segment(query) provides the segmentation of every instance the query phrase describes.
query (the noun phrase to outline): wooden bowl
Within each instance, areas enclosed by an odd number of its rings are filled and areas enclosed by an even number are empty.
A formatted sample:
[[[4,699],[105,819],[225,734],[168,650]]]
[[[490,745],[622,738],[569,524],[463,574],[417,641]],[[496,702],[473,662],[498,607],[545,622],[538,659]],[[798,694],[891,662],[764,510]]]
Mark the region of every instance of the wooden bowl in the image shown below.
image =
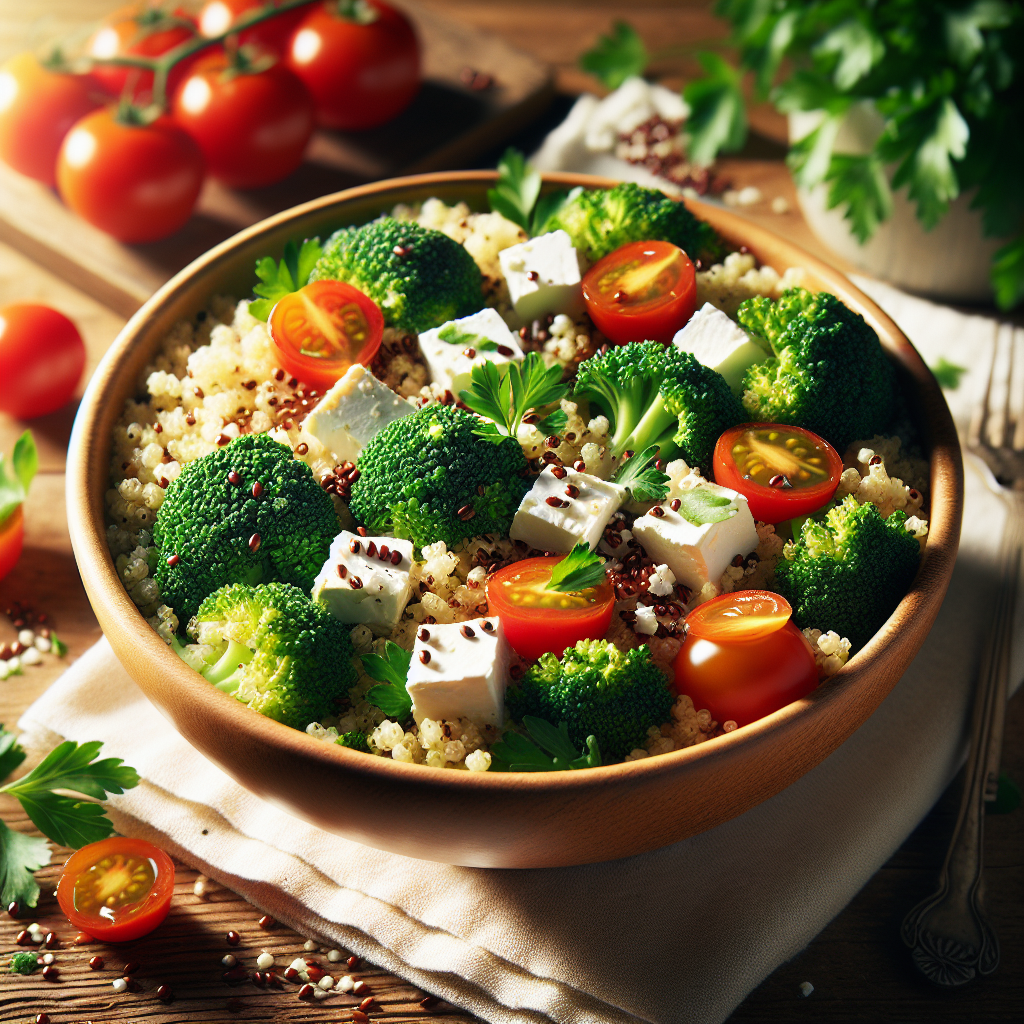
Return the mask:
[[[363,223],[399,203],[416,203],[432,196],[482,209],[495,174],[483,171],[422,175],[354,188],[304,204],[243,231],[192,263],[157,292],[129,321],[95,372],[78,414],[68,456],[68,516],[76,556],[92,606],[112,647],[131,676],[188,741],[251,792],[326,830],[368,845],[410,856],[470,866],[527,868],[579,864],[619,858],[662,846],[724,823],[784,789],[830,754],[877,708],[920,648],[938,611],[953,569],[962,515],[962,467],[957,436],[941,391],[923,361],[894,323],[841,274],[795,246],[725,210],[695,202],[690,207],[728,238],[780,272],[793,265],[806,268],[809,287],[831,291],[864,316],[901,368],[931,466],[931,518],[926,550],[914,585],[882,629],[830,683],[764,719],[702,745],[632,763],[574,772],[499,774],[436,770],[369,756],[319,741],[252,712],[186,667],[146,623],[119,581],[106,544],[103,499],[108,483],[112,428],[164,335],[181,319],[192,318],[217,294],[249,295],[256,258],[281,252],[287,240],[325,234],[342,225]],[[546,176],[546,188],[613,185],[602,179],[567,174]]]

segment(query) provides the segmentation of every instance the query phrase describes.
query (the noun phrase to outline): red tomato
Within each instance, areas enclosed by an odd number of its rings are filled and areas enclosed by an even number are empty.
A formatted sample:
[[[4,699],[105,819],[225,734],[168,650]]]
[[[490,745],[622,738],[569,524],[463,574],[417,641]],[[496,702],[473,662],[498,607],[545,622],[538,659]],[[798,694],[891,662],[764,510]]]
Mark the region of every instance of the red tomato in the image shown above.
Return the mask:
[[[271,184],[284,178],[299,166],[314,125],[313,102],[300,80],[283,65],[278,64],[254,73],[236,71],[226,53],[220,52],[209,56],[197,64],[176,94],[173,105],[173,117],[200,145],[210,174],[232,187],[247,188]]]
[[[43,305],[28,303],[16,303],[0,308],[0,395],[0,411],[22,420],[44,415],[63,407],[72,397],[81,377],[86,357],[84,342],[74,323],[60,312]]]
[[[488,578],[486,586],[487,603],[491,614],[498,614],[510,646],[524,659],[533,661],[549,651],[559,656],[581,639],[596,639],[604,636],[610,624],[615,598],[610,582],[575,593],[560,593],[544,589],[550,581],[552,568],[561,561],[563,556],[524,559],[497,571]]]
[[[18,505],[0,524],[0,580],[7,576],[19,560],[23,546],[23,505]]]
[[[781,628],[791,619],[792,608],[782,596],[768,591],[750,590],[724,595],[700,605],[686,617],[687,636],[720,642],[760,640]]]
[[[174,884],[174,864],[166,853],[146,841],[116,836],[83,847],[71,856],[65,864],[57,889],[57,899],[62,911],[74,926],[103,941],[121,942],[137,939],[155,929],[168,915]]]
[[[22,53],[8,60],[0,70],[0,159],[18,172],[38,180],[51,187],[56,183],[55,170],[61,142],[72,125],[98,106],[100,93],[90,76],[55,73],[44,68],[32,53]]]
[[[277,349],[284,369],[307,384],[323,390],[330,388],[354,362],[369,365],[380,347],[384,326],[383,317],[377,305],[360,291],[347,283],[330,280],[312,282],[281,299],[273,308],[268,321],[271,337]]]
[[[693,316],[696,304],[696,285],[695,270],[687,254],[677,246],[661,241],[641,241],[622,246],[597,262],[584,276],[582,286],[587,311],[599,330],[616,344],[648,340],[670,343],[675,333]]]
[[[97,111],[78,122],[66,136],[58,161],[57,179],[60,195],[72,210],[97,227],[123,242],[136,243],[161,239],[179,229],[188,220],[202,184],[204,165],[201,150],[188,134],[166,116],[149,125],[139,126],[122,123],[111,108]]]
[[[745,494],[754,520],[773,524],[811,514],[829,502],[836,490],[843,470],[842,460],[835,450],[819,436],[802,428],[780,424],[748,423],[736,426],[723,433],[716,444],[713,461],[715,482]]]
[[[735,721],[740,727],[765,716],[808,694],[819,684],[813,653],[808,641],[789,619],[788,606],[762,615],[765,608],[764,596],[745,605],[737,600],[741,595],[726,594],[708,603],[718,608],[699,607],[686,618],[688,626],[693,622],[695,629],[688,634],[674,662],[676,692],[690,697],[697,709],[707,708],[718,722]],[[755,639],[749,639],[750,633],[756,634],[767,625],[777,627]],[[745,621],[751,612],[754,619],[768,619],[752,628]],[[716,639],[700,635],[702,626],[709,626]]]
[[[349,131],[365,129],[385,123],[403,110],[417,93],[420,82],[420,51],[415,31],[405,15],[379,0],[356,0],[354,17],[340,15],[337,5],[322,3],[306,14],[293,37],[287,61],[314,97],[318,122],[327,127]]]
[[[270,50],[280,56],[284,55],[290,43],[292,33],[307,12],[308,5],[303,5],[281,14],[238,34],[238,43],[251,45]],[[227,31],[241,16],[266,5],[266,0],[208,0],[199,13],[198,24],[200,33],[207,37],[217,37]]]
[[[97,58],[128,56],[157,57],[194,38],[197,34],[194,21],[187,14],[177,11],[172,14],[147,4],[137,3],[117,10],[106,18],[103,25],[86,42],[86,51],[89,56]],[[114,97],[120,96],[127,84],[132,83],[132,93],[137,96],[152,89],[153,75],[149,70],[109,65],[94,65],[92,74]],[[192,58],[186,58],[172,70],[168,78],[168,92],[169,96],[188,71]]]

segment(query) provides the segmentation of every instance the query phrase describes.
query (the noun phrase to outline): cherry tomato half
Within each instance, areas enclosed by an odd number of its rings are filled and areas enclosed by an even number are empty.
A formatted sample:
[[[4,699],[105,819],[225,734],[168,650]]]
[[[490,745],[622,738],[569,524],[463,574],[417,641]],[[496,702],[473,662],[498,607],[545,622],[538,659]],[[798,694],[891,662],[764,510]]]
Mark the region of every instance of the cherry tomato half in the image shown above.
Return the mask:
[[[696,305],[696,282],[694,266],[685,252],[671,243],[660,241],[641,241],[622,246],[597,262],[584,276],[582,286],[587,311],[600,331],[616,344],[647,340],[668,343],[693,315]]]
[[[269,19],[238,34],[239,44],[254,46],[271,51],[282,57],[289,47],[292,33],[307,12],[308,5],[302,5]],[[209,0],[199,12],[198,23],[200,33],[207,37],[215,37],[224,33],[242,16],[257,8],[265,7],[266,0]]]
[[[174,883],[174,865],[167,854],[146,841],[116,836],[83,847],[71,856],[65,864],[57,889],[57,898],[61,909],[74,926],[103,941],[121,942],[137,939],[155,929],[168,915]]]
[[[204,165],[201,151],[193,139],[166,116],[147,126],[125,124],[118,120],[113,109],[102,109],[80,120],[66,136],[58,158],[57,178],[59,191],[65,203],[85,220],[123,242],[138,243],[162,239],[182,226],[188,220],[202,184]]]
[[[811,514],[829,502],[837,489],[843,469],[841,457],[825,440],[808,430],[790,425],[749,423],[733,427],[722,434],[716,444],[713,461],[715,482],[740,492],[747,497],[754,520],[773,524]]]
[[[47,306],[30,303],[16,303],[0,308],[0,395],[0,411],[19,419],[29,419],[52,412],[64,406],[72,397],[81,377],[86,357],[85,345],[74,323],[61,313]]]
[[[0,69],[0,160],[20,173],[40,181],[51,187],[56,183],[55,172],[58,154],[63,139],[72,125],[99,105],[102,94],[90,76],[55,73],[42,66],[32,53],[22,53],[11,58]]]
[[[377,305],[363,293],[347,283],[331,280],[322,280],[311,283],[281,299],[273,308],[268,321],[271,337],[278,350],[283,368],[305,383],[323,390],[330,388],[354,362],[369,365],[380,347],[384,326],[383,317]]]
[[[818,685],[818,675],[810,643],[789,619],[788,607],[771,609],[763,594],[749,602],[738,600],[740,595],[726,594],[707,603],[715,607],[699,606],[687,618],[687,625],[693,624],[674,661],[675,691],[690,697],[698,709],[707,708],[718,722],[734,721],[739,725],[746,725],[779,709],[811,692]],[[777,627],[751,640],[750,632],[757,634],[765,624]],[[750,618],[770,620],[750,629]],[[702,628],[714,636],[701,635]],[[769,615],[759,614],[768,609]]]
[[[768,591],[750,590],[724,595],[700,605],[686,617],[687,635],[719,642],[760,640],[781,628],[791,619],[792,608],[782,596]]]
[[[0,524],[0,580],[6,577],[18,562],[23,548],[24,528],[23,505],[18,505]]]
[[[287,59],[289,66],[302,80],[314,98],[318,123],[327,127],[349,131],[367,129],[387,122],[408,106],[420,87],[420,50],[415,31],[405,15],[379,0],[356,0],[351,15],[341,13],[342,5],[322,3],[306,14],[293,36]]]
[[[103,58],[131,56],[157,57],[193,38],[197,34],[194,21],[180,10],[170,14],[158,7],[143,3],[136,3],[113,12],[87,41],[86,52],[90,57]],[[154,75],[148,70],[129,67],[96,64],[91,74],[112,96],[119,97],[127,84],[132,83],[132,92],[136,97],[152,89]],[[194,57],[185,59],[174,67],[168,77],[168,95],[187,74]]]
[[[313,103],[301,81],[283,65],[277,64],[250,72],[233,68],[231,58],[222,51],[210,55],[197,63],[176,94],[173,105],[173,117],[198,143],[203,153],[209,173],[231,187],[246,188],[268,185],[284,178],[299,166],[314,126]]]
[[[596,639],[604,636],[610,625],[614,602],[614,591],[609,581],[576,593],[562,593],[546,590],[554,566],[563,560],[561,556],[524,559],[499,570],[489,577],[486,586],[487,602],[491,613],[498,615],[510,645],[525,660],[535,660],[548,651],[559,656],[580,639]]]

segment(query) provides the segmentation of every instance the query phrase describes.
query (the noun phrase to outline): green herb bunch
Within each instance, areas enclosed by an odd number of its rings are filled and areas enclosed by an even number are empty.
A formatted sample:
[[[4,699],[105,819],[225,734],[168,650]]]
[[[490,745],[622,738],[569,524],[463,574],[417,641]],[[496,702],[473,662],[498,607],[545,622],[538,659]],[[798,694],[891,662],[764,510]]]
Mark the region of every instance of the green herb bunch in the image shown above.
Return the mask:
[[[892,212],[892,193],[905,187],[924,228],[934,228],[960,193],[976,190],[971,206],[981,211],[986,235],[1007,240],[993,257],[992,281],[998,305],[1007,310],[1024,300],[1024,79],[1024,5],[1018,0],[719,0],[715,12],[733,24],[728,44],[738,50],[738,67],[716,52],[697,52],[704,75],[686,85],[683,94],[692,111],[686,125],[689,155],[696,163],[709,164],[720,151],[740,149],[748,133],[743,90],[749,75],[756,99],[770,99],[781,113],[821,110],[825,117],[815,130],[792,146],[788,160],[798,186],[827,185],[829,208],[841,207],[854,235],[863,243]],[[642,74],[652,59],[634,30],[621,23],[580,61],[612,88],[630,74]],[[833,151],[840,124],[853,104],[870,101],[883,120],[883,130],[869,153],[852,155]]]

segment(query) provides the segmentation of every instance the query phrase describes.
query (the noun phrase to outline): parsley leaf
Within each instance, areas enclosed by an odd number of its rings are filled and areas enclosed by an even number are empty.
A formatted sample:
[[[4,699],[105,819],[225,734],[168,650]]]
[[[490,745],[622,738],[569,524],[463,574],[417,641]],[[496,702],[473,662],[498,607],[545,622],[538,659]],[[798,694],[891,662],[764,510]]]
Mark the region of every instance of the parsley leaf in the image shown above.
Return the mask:
[[[667,494],[669,477],[654,465],[657,459],[659,449],[656,445],[652,445],[639,454],[635,454],[621,463],[612,479],[614,483],[627,487],[633,500],[641,502],[662,500]]]
[[[560,435],[567,424],[567,414],[560,408],[550,413],[536,423],[537,428],[543,433],[547,435]]]
[[[695,525],[708,525],[724,521],[736,514],[737,510],[731,499],[718,495],[706,488],[697,487],[683,491],[678,495],[680,502],[679,514],[689,522]]]
[[[6,905],[14,901],[30,907],[36,906],[40,890],[33,876],[33,872],[49,864],[50,852],[47,842],[41,838],[29,836],[9,828],[4,822],[0,820],[0,902]]]
[[[488,200],[492,210],[499,213],[528,231],[531,224],[531,213],[537,201],[541,186],[541,175],[533,169],[519,150],[509,147],[498,164],[499,177],[496,187],[487,191]]]
[[[993,259],[991,278],[996,295],[997,304],[1003,309],[1011,309],[1024,299],[1024,234],[1019,236],[995,252]]]
[[[389,717],[400,721],[411,715],[412,701],[406,687],[406,682],[412,654],[389,640],[385,644],[383,656],[375,653],[361,655],[363,666],[370,677],[385,685],[370,687],[365,696],[367,702],[377,707]]]
[[[300,249],[292,239],[285,246],[282,259],[278,265],[271,257],[264,257],[256,263],[256,274],[260,281],[253,289],[258,298],[250,303],[249,312],[258,319],[266,321],[273,307],[279,299],[290,293],[298,290],[308,283],[310,275],[323,250],[319,238],[305,239]]]
[[[577,543],[567,555],[552,568],[550,580],[545,589],[551,591],[562,593],[573,593],[597,586],[605,581],[604,559],[591,550],[588,544],[582,541]]]
[[[983,51],[986,45],[982,30],[1007,27],[1012,21],[1012,11],[1009,5],[999,0],[978,0],[962,9],[948,10],[944,13],[944,27],[948,49],[955,61],[963,67],[968,67]]]
[[[697,55],[706,75],[687,84],[682,95],[692,111],[684,127],[689,137],[688,154],[693,163],[704,166],[709,165],[720,149],[735,150],[742,148],[746,138],[747,122],[741,86],[743,73],[733,67],[723,58],[717,54],[706,52]]]
[[[833,154],[827,177],[829,188],[827,203],[829,209],[845,204],[844,218],[849,222],[852,233],[862,244],[875,233],[880,223],[891,217],[893,205],[892,193],[881,161],[875,153],[858,156],[839,154]]]
[[[960,366],[940,357],[937,363],[930,367],[937,381],[943,389],[954,390],[959,387],[962,375],[967,372],[967,368]]]
[[[475,431],[477,435],[492,441],[499,441],[507,436],[516,437],[523,417],[532,409],[538,409],[560,400],[567,393],[568,387],[562,383],[562,368],[557,364],[547,368],[539,353],[531,352],[521,361],[513,361],[502,367],[503,374],[493,362],[489,361],[472,366],[470,388],[460,392],[459,398],[474,412],[492,422],[481,426]]]
[[[859,81],[866,76],[885,54],[885,45],[866,23],[855,17],[851,17],[828,31],[813,48],[812,53],[817,57],[837,57],[832,77],[837,88],[844,91],[850,90]]]
[[[25,760],[26,754],[18,742],[15,734],[8,731],[0,723],[0,781],[6,778]]]
[[[12,973],[18,973],[24,975],[30,975],[41,966],[40,959],[37,953],[25,951],[13,955],[9,964],[9,968]]]
[[[14,475],[8,475],[8,465],[0,453],[0,525],[4,522],[27,497],[28,490],[38,468],[38,453],[30,431],[25,430],[15,443],[9,465]]]
[[[579,57],[579,68],[594,75],[609,89],[617,89],[627,78],[642,76],[649,62],[649,54],[643,41],[634,28],[625,21],[619,20],[614,23],[611,35],[601,35],[597,44]]]
[[[594,736],[587,737],[586,748],[579,753],[569,739],[567,727],[564,722],[557,728],[545,720],[531,716],[524,716],[523,724],[529,734],[529,738],[511,730],[505,732],[501,740],[491,746],[492,770],[503,771],[549,771],[572,770],[598,766],[602,764],[599,747]]]
[[[465,331],[452,322],[444,326],[438,333],[438,338],[448,344],[465,346],[480,351],[494,351],[499,347],[496,342],[482,335],[473,332]]]

